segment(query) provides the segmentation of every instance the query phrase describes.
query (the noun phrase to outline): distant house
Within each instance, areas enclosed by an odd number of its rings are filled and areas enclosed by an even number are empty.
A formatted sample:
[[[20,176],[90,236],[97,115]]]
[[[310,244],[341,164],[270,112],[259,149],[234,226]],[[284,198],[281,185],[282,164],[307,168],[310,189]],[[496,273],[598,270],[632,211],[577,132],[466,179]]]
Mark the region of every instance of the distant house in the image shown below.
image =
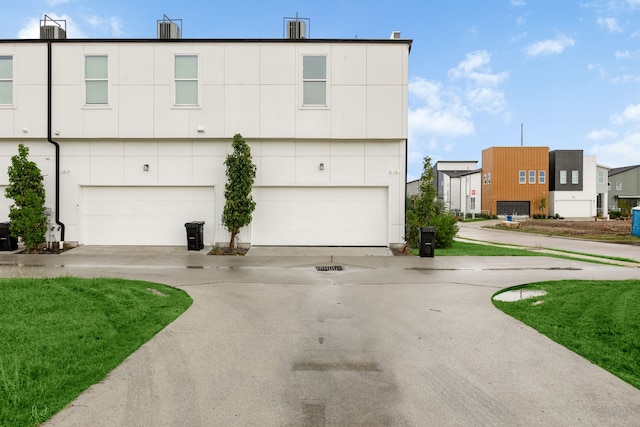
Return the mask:
[[[438,161],[434,166],[435,183],[437,190],[438,198],[444,205],[447,210],[453,213],[461,215],[465,213],[480,213],[480,194],[481,186],[480,171],[476,166],[479,161]]]
[[[488,148],[482,151],[482,188],[481,195],[483,211],[487,211],[491,215],[520,215],[533,216],[533,214],[547,215],[548,198],[549,148],[542,146],[538,147],[506,146]]]
[[[640,165],[611,168],[608,175],[610,188],[608,193],[609,207],[612,210],[619,210],[619,204],[620,200],[626,199],[631,202],[631,207],[640,206]]]
[[[410,198],[419,194],[420,183],[420,179],[419,179],[408,182],[406,185],[406,194],[407,198]]]
[[[549,192],[548,209],[550,215],[557,215],[565,217],[595,217],[598,213],[598,204],[597,168],[595,156],[583,156],[583,150],[554,150],[549,153]]]
[[[608,176],[610,168],[602,165],[596,164],[597,174],[596,186],[597,192],[597,215],[601,217],[608,217],[608,213],[609,199],[608,195],[609,191],[609,180]]]

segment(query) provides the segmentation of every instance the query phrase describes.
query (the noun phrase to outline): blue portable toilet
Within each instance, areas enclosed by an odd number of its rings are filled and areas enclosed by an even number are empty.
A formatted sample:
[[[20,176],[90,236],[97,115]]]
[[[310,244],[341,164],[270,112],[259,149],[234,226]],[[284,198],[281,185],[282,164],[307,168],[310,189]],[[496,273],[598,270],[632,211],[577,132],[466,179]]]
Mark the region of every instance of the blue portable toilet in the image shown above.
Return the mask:
[[[632,235],[640,237],[640,206],[638,207],[634,207],[632,210]]]

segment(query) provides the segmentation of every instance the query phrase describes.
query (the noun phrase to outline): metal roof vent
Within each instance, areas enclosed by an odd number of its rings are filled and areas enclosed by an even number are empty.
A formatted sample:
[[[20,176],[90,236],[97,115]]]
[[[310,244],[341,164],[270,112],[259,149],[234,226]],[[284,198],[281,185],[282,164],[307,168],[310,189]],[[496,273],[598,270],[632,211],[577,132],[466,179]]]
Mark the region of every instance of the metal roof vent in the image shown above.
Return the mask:
[[[295,18],[289,17],[283,18],[283,32],[284,38],[291,39],[306,39],[310,35],[306,32],[310,30],[310,18],[299,18],[297,13]]]
[[[44,19],[40,20],[40,39],[46,40],[53,39],[66,39],[66,20],[55,20],[47,15],[45,15]]]
[[[163,19],[157,21],[157,38],[165,40],[168,39],[181,39],[182,29],[181,31],[182,23],[182,19],[172,19],[163,14]]]
[[[400,39],[401,37],[401,32],[399,31],[393,31],[390,36],[390,39]]]

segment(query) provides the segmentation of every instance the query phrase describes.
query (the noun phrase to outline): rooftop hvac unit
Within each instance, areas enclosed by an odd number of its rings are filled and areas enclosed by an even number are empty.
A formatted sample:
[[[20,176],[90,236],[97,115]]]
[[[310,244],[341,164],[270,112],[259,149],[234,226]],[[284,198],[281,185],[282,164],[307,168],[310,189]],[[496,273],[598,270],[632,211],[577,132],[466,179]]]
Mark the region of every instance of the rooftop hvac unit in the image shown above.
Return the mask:
[[[45,14],[44,19],[40,20],[40,39],[66,39],[66,20],[55,20]]]
[[[40,39],[66,39],[66,33],[64,29],[60,27],[51,25],[40,26]]]
[[[181,39],[181,32],[180,28],[176,22],[158,21],[158,39]]]
[[[295,20],[293,21],[288,21],[288,26],[287,30],[288,30],[287,34],[289,39],[306,39],[306,23],[303,21]]]
[[[401,37],[401,32],[399,31],[393,31],[390,36],[390,39],[400,39]]]

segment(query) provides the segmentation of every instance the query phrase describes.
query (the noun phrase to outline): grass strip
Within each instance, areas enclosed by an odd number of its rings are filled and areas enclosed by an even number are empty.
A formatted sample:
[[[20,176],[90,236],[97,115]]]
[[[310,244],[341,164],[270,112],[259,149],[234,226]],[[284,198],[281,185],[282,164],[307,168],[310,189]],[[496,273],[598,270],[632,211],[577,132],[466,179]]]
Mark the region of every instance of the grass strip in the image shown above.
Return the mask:
[[[541,253],[529,250],[509,247],[480,244],[458,241],[454,241],[452,247],[444,249],[435,249],[435,256],[548,256],[548,254]],[[412,249],[413,255],[419,255],[419,249]]]
[[[0,394],[0,426],[19,426],[38,425],[66,406],[91,385],[99,382],[128,356],[186,310],[193,301],[184,291],[155,283],[104,278],[88,279],[65,277],[42,279],[0,279]]]
[[[555,341],[622,379],[640,390],[640,318],[640,280],[612,281],[602,281],[567,280],[534,283],[507,289],[545,290],[548,295],[516,302],[493,301],[494,305],[507,314],[519,320]]]

